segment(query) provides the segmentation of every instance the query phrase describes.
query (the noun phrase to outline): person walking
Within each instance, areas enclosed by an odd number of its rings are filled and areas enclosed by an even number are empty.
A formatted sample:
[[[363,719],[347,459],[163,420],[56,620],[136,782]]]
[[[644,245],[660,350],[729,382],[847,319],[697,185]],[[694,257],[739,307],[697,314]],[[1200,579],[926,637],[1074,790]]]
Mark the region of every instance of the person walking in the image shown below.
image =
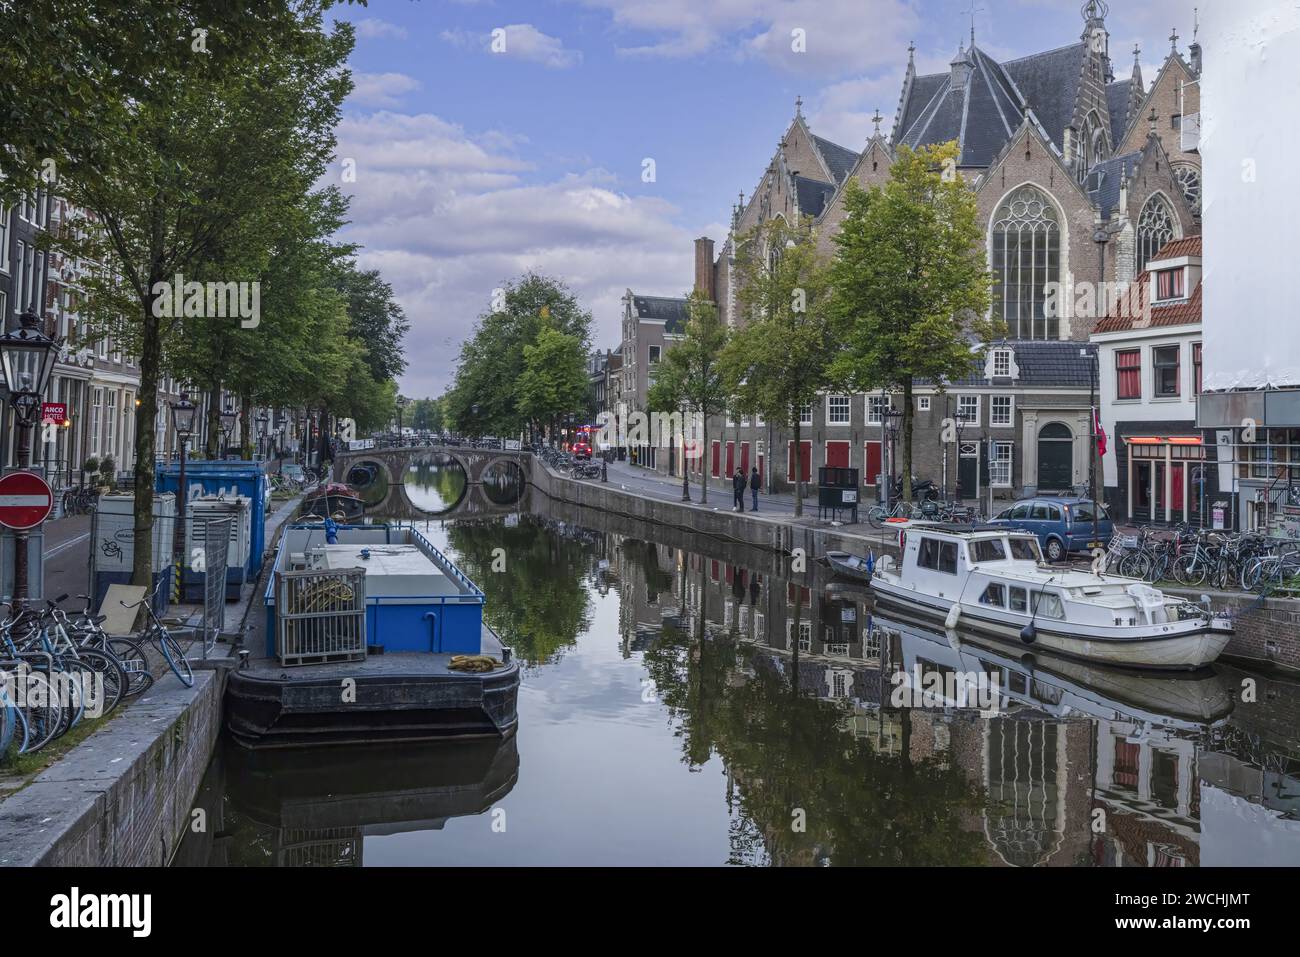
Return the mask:
[[[752,511],[757,511],[758,507],[758,497],[761,485],[761,480],[759,472],[757,468],[753,466],[749,480],[749,486],[752,496]]]
[[[733,478],[733,486],[735,506],[732,510],[743,513],[744,509],[744,493],[746,486],[746,480],[742,471],[738,467]]]

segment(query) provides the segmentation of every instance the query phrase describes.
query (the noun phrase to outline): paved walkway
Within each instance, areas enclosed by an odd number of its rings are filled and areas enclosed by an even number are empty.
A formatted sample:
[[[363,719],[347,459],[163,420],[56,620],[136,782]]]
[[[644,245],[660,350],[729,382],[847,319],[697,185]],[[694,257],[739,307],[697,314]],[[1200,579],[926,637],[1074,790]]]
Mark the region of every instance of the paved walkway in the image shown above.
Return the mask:
[[[650,469],[615,460],[608,468],[609,483],[625,490],[668,501],[681,502],[681,478],[667,477]],[[758,515],[772,514],[794,517],[794,496],[781,494],[770,495],[760,490]],[[733,508],[732,489],[709,486],[707,506],[715,510]],[[692,504],[700,506],[701,492],[699,476],[691,476],[690,492]],[[816,503],[810,504],[804,499],[804,516],[816,516]],[[745,496],[745,512],[750,513],[752,501],[751,493],[747,490]]]

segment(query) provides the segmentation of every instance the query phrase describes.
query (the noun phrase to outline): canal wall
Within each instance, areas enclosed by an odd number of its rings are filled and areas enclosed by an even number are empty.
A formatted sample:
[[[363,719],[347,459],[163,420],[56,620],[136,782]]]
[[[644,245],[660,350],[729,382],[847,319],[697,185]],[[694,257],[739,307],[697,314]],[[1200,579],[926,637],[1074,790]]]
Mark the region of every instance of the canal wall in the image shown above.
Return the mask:
[[[531,470],[531,485],[551,501],[595,510],[689,534],[699,534],[760,550],[776,557],[776,564],[766,564],[766,570],[793,578],[790,558],[796,548],[802,548],[810,563],[833,550],[856,553],[899,554],[894,536],[886,531],[847,529],[824,524],[806,516],[799,520],[730,511],[725,505],[717,508],[650,498],[605,482],[576,480],[555,474],[536,460]],[[1285,599],[1262,600],[1253,595],[1213,592],[1213,606],[1225,608],[1236,618],[1236,631],[1222,657],[1253,668],[1275,669],[1290,674],[1300,674],[1300,601]],[[1169,593],[1198,600],[1203,590],[1168,589]]]
[[[196,669],[194,688],[185,688],[173,676],[160,683],[0,805],[0,866],[165,866],[189,823],[191,806],[216,744],[221,727],[222,701],[226,671]]]

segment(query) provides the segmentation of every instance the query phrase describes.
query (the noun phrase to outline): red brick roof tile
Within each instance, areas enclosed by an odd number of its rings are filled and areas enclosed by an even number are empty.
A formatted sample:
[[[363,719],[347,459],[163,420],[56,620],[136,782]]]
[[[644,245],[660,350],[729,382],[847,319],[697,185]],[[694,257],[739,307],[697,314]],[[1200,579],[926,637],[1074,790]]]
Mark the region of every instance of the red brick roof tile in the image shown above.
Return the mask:
[[[1127,293],[1109,314],[1097,323],[1094,333],[1109,333],[1127,331],[1137,328],[1158,328],[1200,323],[1202,319],[1202,289],[1199,280],[1189,298],[1175,301],[1169,305],[1153,304],[1150,308],[1150,323],[1145,323],[1144,318],[1147,312],[1147,299],[1150,287],[1150,271],[1144,271],[1130,287]],[[1196,235],[1172,241],[1151,258],[1152,262],[1183,257],[1200,257],[1202,253],[1202,236]]]

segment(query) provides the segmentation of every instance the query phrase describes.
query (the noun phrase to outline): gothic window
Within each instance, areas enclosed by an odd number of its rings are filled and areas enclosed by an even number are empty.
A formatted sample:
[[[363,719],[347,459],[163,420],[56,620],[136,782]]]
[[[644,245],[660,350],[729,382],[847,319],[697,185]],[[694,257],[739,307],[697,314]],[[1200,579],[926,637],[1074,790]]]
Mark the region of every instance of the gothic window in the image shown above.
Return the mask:
[[[1201,174],[1198,167],[1191,165],[1178,165],[1173,168],[1173,172],[1194,215],[1199,216],[1201,211]]]
[[[1032,186],[1023,186],[1009,196],[995,214],[990,255],[991,270],[997,283],[993,291],[993,317],[1006,322],[1009,337],[1015,339],[1059,339],[1059,317],[1047,317],[1045,307],[1048,283],[1060,283],[1061,269],[1059,218],[1055,207],[1044,193]]]
[[[1135,273],[1140,274],[1146,267],[1146,263],[1162,248],[1176,237],[1177,233],[1173,213],[1167,201],[1159,195],[1154,195],[1145,203],[1138,222]]]

